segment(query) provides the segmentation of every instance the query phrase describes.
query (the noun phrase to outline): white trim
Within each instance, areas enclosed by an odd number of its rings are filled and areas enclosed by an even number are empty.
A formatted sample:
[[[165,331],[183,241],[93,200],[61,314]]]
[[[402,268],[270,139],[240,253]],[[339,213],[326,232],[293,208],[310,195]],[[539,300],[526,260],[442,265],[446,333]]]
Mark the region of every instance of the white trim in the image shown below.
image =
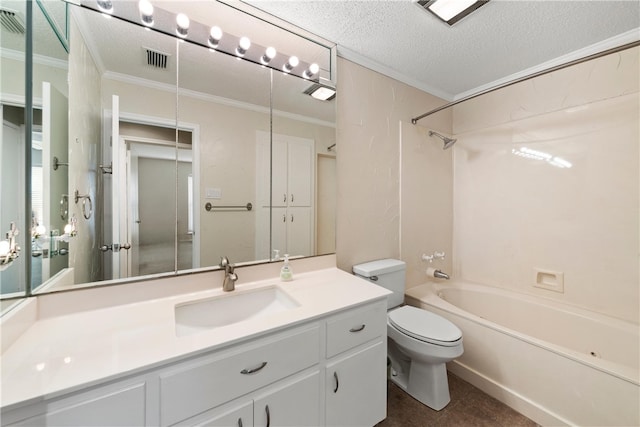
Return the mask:
[[[338,57],[343,58],[374,71],[428,93],[448,101],[454,101],[454,95],[443,91],[425,83],[414,79],[407,76],[402,73],[381,64],[343,46],[338,46]]]
[[[516,79],[560,65],[594,54],[640,40],[640,27],[634,29],[578,50],[516,73],[458,94],[454,96],[454,101],[479,93],[482,91],[507,83]]]
[[[68,70],[68,61],[61,59],[51,57],[38,54],[33,54],[33,61],[34,63],[64,70]],[[3,48],[1,51],[1,57],[6,59],[13,60],[19,62],[25,62],[25,54],[24,52],[11,49],[7,49]]]

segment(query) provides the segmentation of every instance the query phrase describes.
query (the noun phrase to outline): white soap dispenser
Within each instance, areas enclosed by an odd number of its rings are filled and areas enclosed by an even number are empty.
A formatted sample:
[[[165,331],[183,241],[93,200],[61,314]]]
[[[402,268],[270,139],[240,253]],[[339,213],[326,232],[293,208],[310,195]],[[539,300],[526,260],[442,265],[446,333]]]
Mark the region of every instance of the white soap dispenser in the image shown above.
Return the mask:
[[[293,278],[293,272],[289,264],[289,255],[285,253],[284,258],[284,264],[281,269],[280,273],[280,277],[281,281],[291,281]]]

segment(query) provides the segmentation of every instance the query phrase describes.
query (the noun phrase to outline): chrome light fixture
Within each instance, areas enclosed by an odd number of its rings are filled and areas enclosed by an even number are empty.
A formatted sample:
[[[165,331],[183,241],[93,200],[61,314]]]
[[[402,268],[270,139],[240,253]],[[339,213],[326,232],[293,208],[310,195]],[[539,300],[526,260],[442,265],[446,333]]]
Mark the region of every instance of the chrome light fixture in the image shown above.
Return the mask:
[[[0,271],[1,271],[9,267],[14,260],[19,256],[20,249],[16,242],[16,236],[20,233],[16,226],[14,222],[11,222],[9,230],[6,234],[6,240],[0,240]]]
[[[275,47],[255,44],[246,37],[238,37],[221,28],[213,23],[206,25],[197,21],[192,21],[185,13],[175,13],[159,7],[153,5],[154,0],[117,1],[113,0],[72,0],[81,6],[100,12],[107,17],[114,17],[144,27],[148,30],[176,36],[181,40],[205,47],[213,51],[225,54],[263,66],[315,82],[319,81],[321,70],[317,64],[302,61],[298,57],[277,52]]]
[[[479,8],[487,3],[490,0],[414,0],[417,5],[435,15],[437,18],[451,26]]]

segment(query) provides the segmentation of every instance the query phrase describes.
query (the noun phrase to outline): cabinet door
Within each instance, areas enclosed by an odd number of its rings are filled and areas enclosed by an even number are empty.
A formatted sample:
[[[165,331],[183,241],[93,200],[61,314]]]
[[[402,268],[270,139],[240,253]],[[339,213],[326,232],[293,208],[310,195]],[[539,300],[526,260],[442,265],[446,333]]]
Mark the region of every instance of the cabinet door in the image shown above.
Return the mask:
[[[287,426],[298,427],[319,425],[320,403],[320,391],[319,372],[316,371],[304,377],[288,381],[278,387],[254,398],[254,426],[259,427],[268,427]]]
[[[299,207],[302,206],[308,207],[312,205],[312,181],[314,168],[313,163],[314,154],[313,151],[313,140],[293,141],[288,143],[288,178],[289,206]]]
[[[289,197],[287,185],[287,142],[277,139],[275,135],[274,135],[272,143],[272,163],[270,171],[271,171],[272,195],[272,206],[286,206],[289,201]]]
[[[287,241],[287,252],[292,256],[308,256],[313,255],[312,250],[312,220],[310,207],[292,207],[288,209],[286,218],[287,226],[287,231],[286,235]]]
[[[386,416],[386,347],[384,341],[379,341],[371,346],[328,364],[326,370],[326,389],[325,393],[326,401],[326,426],[372,426],[383,420]]]
[[[279,250],[280,257],[283,258],[286,252],[290,254],[287,243],[288,221],[287,208],[275,207],[271,209],[271,250]]]

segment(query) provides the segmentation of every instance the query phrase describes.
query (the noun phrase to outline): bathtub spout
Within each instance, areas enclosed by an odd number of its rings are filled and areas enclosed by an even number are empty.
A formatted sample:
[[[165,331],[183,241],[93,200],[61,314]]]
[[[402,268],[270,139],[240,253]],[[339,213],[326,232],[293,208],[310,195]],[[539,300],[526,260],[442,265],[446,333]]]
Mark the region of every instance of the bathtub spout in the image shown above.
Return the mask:
[[[449,275],[439,270],[435,270],[433,274],[435,278],[444,279],[449,280],[450,279]]]

